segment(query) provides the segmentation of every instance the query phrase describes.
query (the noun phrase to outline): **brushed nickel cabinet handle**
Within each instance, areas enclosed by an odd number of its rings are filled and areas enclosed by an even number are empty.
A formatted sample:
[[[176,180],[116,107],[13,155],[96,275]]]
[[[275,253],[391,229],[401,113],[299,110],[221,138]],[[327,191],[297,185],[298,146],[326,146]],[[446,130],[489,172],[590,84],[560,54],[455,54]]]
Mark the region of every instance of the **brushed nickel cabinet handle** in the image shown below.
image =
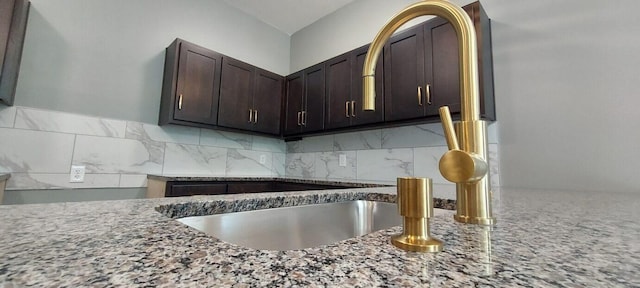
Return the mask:
[[[298,122],[297,120],[297,125],[299,126],[303,125],[301,123],[301,113],[303,112],[299,111],[297,113],[297,118]]]
[[[430,105],[432,105],[431,98],[431,85],[429,84],[427,84],[426,89],[427,104]]]
[[[258,121],[258,111],[256,108],[254,111],[254,123],[257,123]]]
[[[422,101],[422,87],[420,86],[418,86],[417,89],[418,104],[419,106],[423,106]]]
[[[351,101],[351,114],[352,112],[351,116],[355,117],[356,116],[355,111],[355,101]]]
[[[350,117],[349,112],[349,101],[346,101],[345,104],[345,115],[348,119]]]
[[[251,109],[249,109],[249,121],[248,121],[249,123],[253,122],[253,110]]]
[[[178,106],[178,110],[182,110],[183,96],[181,93],[179,96]]]
[[[306,126],[306,118],[307,114],[306,111],[302,111],[302,125],[305,126]]]

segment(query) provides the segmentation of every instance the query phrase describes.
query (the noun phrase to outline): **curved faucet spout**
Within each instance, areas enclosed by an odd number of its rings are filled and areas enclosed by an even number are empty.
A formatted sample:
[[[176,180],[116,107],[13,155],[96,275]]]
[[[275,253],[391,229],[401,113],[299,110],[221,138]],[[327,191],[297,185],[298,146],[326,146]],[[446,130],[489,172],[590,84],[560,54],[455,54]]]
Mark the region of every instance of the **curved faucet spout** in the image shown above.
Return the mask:
[[[363,71],[363,110],[375,110],[375,69],[378,57],[386,42],[397,29],[410,20],[420,16],[431,15],[439,16],[449,21],[455,30],[459,44],[461,107],[462,121],[469,121],[479,120],[479,95],[476,35],[472,21],[463,9],[445,0],[426,0],[411,5],[398,13],[388,21],[378,33],[371,44],[365,59]]]
[[[459,64],[461,100],[461,121],[454,124],[451,119],[448,107],[440,107],[440,115],[447,141],[450,151],[446,152],[441,159],[439,165],[441,173],[447,180],[456,183],[457,214],[453,218],[460,222],[487,225],[492,225],[496,222],[492,214],[492,199],[487,171],[489,171],[488,163],[486,121],[480,120],[479,107],[479,89],[476,33],[472,21],[463,9],[445,0],[425,0],[409,6],[391,18],[378,33],[371,44],[365,59],[363,71],[363,110],[375,110],[375,81],[374,72],[378,57],[384,46],[395,30],[410,20],[419,16],[432,15],[443,17],[451,23],[456,33],[459,49]]]

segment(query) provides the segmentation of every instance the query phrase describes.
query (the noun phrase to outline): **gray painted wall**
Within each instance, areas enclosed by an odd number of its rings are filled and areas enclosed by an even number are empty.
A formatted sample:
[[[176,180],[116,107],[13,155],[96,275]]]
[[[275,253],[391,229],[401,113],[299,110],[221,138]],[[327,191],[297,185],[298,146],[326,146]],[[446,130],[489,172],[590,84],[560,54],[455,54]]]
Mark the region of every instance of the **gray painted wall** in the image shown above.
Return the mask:
[[[26,37],[16,97],[16,105],[149,123],[157,123],[164,61],[164,49],[177,37],[184,39],[282,75],[289,73],[289,36],[243,13],[219,0],[138,0],[134,1],[124,0],[95,1],[77,0],[31,0],[32,4]]]
[[[637,54],[640,49],[640,20],[637,16],[640,1],[632,0],[603,1],[567,0],[563,1],[483,0],[482,4],[492,21],[495,85],[501,167],[501,183],[503,187],[635,192],[640,192],[636,176],[640,168],[640,132],[640,115],[637,111],[640,101],[635,92],[640,78],[637,68],[640,64]],[[295,71],[370,42],[377,31],[395,12],[413,1],[359,0],[291,36],[291,70]],[[472,1],[452,1],[463,6]]]

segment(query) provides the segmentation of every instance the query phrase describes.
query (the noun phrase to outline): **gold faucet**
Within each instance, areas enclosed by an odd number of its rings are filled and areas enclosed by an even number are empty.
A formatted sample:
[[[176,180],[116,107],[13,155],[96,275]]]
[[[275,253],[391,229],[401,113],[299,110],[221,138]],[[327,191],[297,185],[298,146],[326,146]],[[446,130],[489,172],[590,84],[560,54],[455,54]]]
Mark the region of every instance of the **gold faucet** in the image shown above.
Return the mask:
[[[411,19],[426,15],[433,15],[443,17],[451,23],[456,33],[459,45],[461,101],[461,121],[452,124],[449,108],[445,106],[441,107],[439,111],[449,151],[444,154],[440,160],[439,167],[441,173],[447,180],[456,183],[457,212],[453,219],[460,222],[487,225],[492,225],[496,222],[492,214],[491,201],[492,194],[490,190],[488,175],[486,122],[479,119],[479,91],[477,57],[477,42],[473,23],[465,11],[461,8],[445,0],[426,0],[410,5],[401,11],[388,21],[378,33],[371,44],[365,59],[363,71],[363,110],[375,110],[375,68],[378,57],[385,43],[396,30]]]

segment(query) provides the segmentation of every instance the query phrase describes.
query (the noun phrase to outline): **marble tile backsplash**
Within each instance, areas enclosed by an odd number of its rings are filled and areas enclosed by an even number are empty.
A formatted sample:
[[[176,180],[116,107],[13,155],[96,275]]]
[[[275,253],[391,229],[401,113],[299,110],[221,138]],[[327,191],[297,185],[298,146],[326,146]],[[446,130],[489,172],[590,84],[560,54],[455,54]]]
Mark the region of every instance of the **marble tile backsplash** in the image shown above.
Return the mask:
[[[392,184],[396,184],[396,178],[411,176],[432,178],[435,186],[445,193],[439,193],[439,197],[455,199],[455,186],[442,177],[438,168],[439,159],[447,150],[445,138],[440,123],[436,123],[354,132],[305,138],[299,141],[286,143],[287,153],[285,163],[285,168],[286,177],[325,180],[343,180]],[[497,133],[496,124],[491,124],[488,128],[490,179],[492,187],[500,187]],[[339,156],[343,154],[347,161],[345,166],[339,166]]]
[[[109,119],[16,106],[10,107],[0,106],[0,173],[12,173],[6,188],[11,190],[71,188],[146,187],[146,174],[226,176],[285,176],[285,160],[286,146],[283,140],[273,138],[179,126],[160,126],[144,123]],[[85,181],[81,183],[69,183],[70,165],[84,165],[86,169]]]
[[[438,171],[438,161],[447,148],[441,126],[437,123],[308,137],[299,141],[287,142],[275,138],[181,126],[160,126],[144,123],[108,119],[16,106],[12,107],[0,106],[0,173],[11,173],[7,190],[73,188],[146,187],[146,174],[220,176],[253,176],[355,181],[394,184],[398,176],[432,177],[435,185],[445,187],[447,197],[453,193],[453,185],[444,179]],[[497,132],[493,123],[489,128],[489,143],[490,179],[493,187],[500,187]],[[81,183],[69,183],[70,165],[84,165],[86,169],[85,181]],[[341,154],[346,159],[345,165],[340,165]]]

